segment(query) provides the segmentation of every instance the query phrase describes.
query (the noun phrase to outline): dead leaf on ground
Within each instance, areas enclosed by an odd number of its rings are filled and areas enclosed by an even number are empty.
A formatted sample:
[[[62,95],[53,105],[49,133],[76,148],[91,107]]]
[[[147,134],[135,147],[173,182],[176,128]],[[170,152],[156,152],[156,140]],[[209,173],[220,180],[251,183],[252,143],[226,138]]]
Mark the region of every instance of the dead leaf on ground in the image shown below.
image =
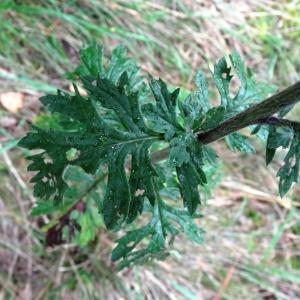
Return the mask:
[[[22,93],[16,92],[8,92],[0,94],[0,102],[3,107],[8,111],[14,113],[18,112],[23,106],[24,95]]]

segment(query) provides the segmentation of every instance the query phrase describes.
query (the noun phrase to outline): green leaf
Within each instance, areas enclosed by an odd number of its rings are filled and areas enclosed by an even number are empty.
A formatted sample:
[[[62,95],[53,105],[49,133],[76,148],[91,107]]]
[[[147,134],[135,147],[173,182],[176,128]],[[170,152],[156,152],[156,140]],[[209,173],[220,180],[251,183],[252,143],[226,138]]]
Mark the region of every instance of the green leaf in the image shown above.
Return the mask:
[[[269,131],[269,133],[267,141],[267,147],[269,148],[276,149],[280,147],[285,148],[283,149],[288,148],[293,138],[294,133],[292,128],[286,127],[278,127],[270,126]]]
[[[88,132],[81,131],[73,132],[69,132],[49,130],[43,130],[38,128],[34,128],[34,131],[31,132],[19,142],[19,146],[31,149],[41,149],[45,151],[28,157],[32,162],[28,167],[28,171],[36,171],[37,173],[31,180],[31,182],[35,183],[34,192],[35,196],[42,199],[52,199],[59,202],[62,198],[66,187],[66,185],[62,177],[63,172],[66,166],[71,163],[67,158],[66,152],[73,148],[79,152],[78,158],[72,161],[72,164],[80,166],[87,172],[95,173],[97,166],[96,164],[100,162],[99,154],[101,153],[101,148],[97,148],[101,141],[101,134],[95,133],[92,130]]]
[[[201,127],[201,131],[205,131],[216,127],[217,126],[226,119],[226,111],[224,107],[222,106],[217,106],[219,107],[214,107],[208,110],[205,116],[205,119]]]
[[[229,57],[232,65],[234,73],[236,74],[241,84],[239,89],[237,93],[234,97],[231,102],[228,101],[229,106],[230,110],[234,110],[236,112],[243,110],[253,103],[264,100],[266,98],[271,94],[275,92],[277,88],[275,86],[265,83],[256,81],[250,69],[246,68],[240,56],[237,52],[233,52]]]
[[[87,46],[87,47],[80,50],[80,64],[77,68],[74,73],[78,76],[80,77],[85,76],[91,76],[96,77],[99,75],[103,75],[104,70],[103,67],[103,48],[98,45],[95,42],[94,44]]]
[[[287,192],[290,188],[292,186],[293,182],[297,183],[299,180],[299,176],[300,154],[300,134],[299,132],[295,132],[293,138],[293,139],[288,152],[284,160],[284,164],[279,170],[277,174],[277,175],[280,179],[279,186],[279,192],[281,197],[283,197]]]
[[[111,58],[109,63],[106,63],[103,54],[103,48],[95,43],[93,43],[80,50],[80,63],[74,72],[70,72],[66,74],[68,79],[84,78],[85,82],[94,82],[99,77],[108,79],[114,84],[118,83],[122,75],[126,72],[128,79],[127,88],[133,92],[139,91],[139,101],[144,102],[149,96],[149,90],[144,82],[144,77],[139,74],[140,69],[135,62],[135,61],[127,56],[127,51],[125,47],[121,45],[115,48],[112,53]]]
[[[118,266],[119,270],[129,266],[133,263],[138,264],[144,263],[156,257],[157,258],[164,257],[165,233],[165,226],[163,218],[164,218],[162,208],[162,200],[158,199],[154,206],[149,209],[152,213],[152,217],[149,223],[145,226],[136,230],[131,231],[127,232],[125,236],[116,241],[118,244],[115,248],[112,253],[112,260],[115,261],[122,259]],[[145,240],[148,240],[144,246],[142,247],[138,244],[145,243]],[[134,250],[139,245],[141,249]]]
[[[67,187],[64,193],[62,201],[57,204],[52,201],[38,201],[32,209],[32,215],[36,216],[45,214],[52,215],[52,219],[46,226],[47,232],[55,232],[55,235],[60,235],[61,230],[66,233],[64,237],[69,240],[72,236],[72,231],[69,226],[65,226],[66,220],[71,216],[71,222],[77,224],[72,228],[79,228],[80,230],[75,233],[74,242],[81,246],[85,246],[94,239],[97,232],[102,225],[102,218],[100,213],[102,212],[102,200],[97,191],[102,182],[105,177],[105,175],[100,172],[94,177],[84,172],[82,168],[70,165],[65,168],[62,177]],[[80,212],[79,218],[74,218],[74,216],[78,214],[77,206],[82,208],[85,210]],[[88,224],[92,225],[88,228]]]
[[[186,142],[185,135],[180,135],[180,136],[173,138],[170,142],[170,150],[169,159],[171,164],[175,166],[181,167],[183,163],[187,163],[191,160],[190,155],[188,151]]]
[[[268,135],[266,147],[266,164],[268,165],[273,159],[275,155],[277,148],[281,147],[285,148],[289,147],[294,135],[293,130],[287,127],[281,127],[269,126],[268,131]]]
[[[149,223],[141,228],[129,231],[121,238],[117,240],[117,244],[112,253],[112,261],[120,261],[117,268],[120,270],[133,264],[141,264],[152,260],[155,258],[160,259],[164,258],[167,254],[165,250],[165,235],[168,234],[172,236],[175,236],[181,232],[183,232],[193,241],[197,243],[202,243],[203,239],[203,231],[195,224],[194,219],[202,217],[198,215],[191,217],[188,212],[169,206],[160,199],[154,206],[148,209],[152,213],[152,217]]]
[[[32,216],[38,216],[43,215],[50,214],[54,213],[57,209],[57,207],[53,205],[53,202],[49,201],[50,202],[39,201],[37,202],[36,202],[34,207],[32,208],[31,213]]]
[[[143,212],[144,200],[146,196],[152,206],[155,204],[157,197],[157,189],[158,191],[157,182],[158,175],[151,162],[148,152],[149,143],[146,142],[137,149],[132,157],[131,166],[131,175],[129,179],[129,184],[131,188],[131,201],[129,206],[129,210],[128,214],[127,223],[131,223],[137,216]]]
[[[194,215],[192,218],[189,213],[183,210],[180,210],[173,207],[164,203],[164,211],[165,217],[168,221],[169,222],[168,226],[168,230],[173,232],[173,236],[179,233],[180,232],[184,232],[189,238],[191,240],[198,244],[202,244],[203,240],[204,231],[197,225],[196,224],[194,220],[203,217],[200,215]],[[179,225],[179,230],[178,228]]]
[[[298,182],[299,175],[300,147],[300,133],[288,127],[278,127],[269,125],[267,142],[266,147],[266,164],[268,165],[273,159],[275,155],[277,149],[281,147],[284,149],[289,148],[287,153],[284,159],[284,163],[282,167],[278,171],[277,175],[280,179],[279,184],[279,193],[282,198],[288,191],[294,182]]]
[[[86,246],[95,239],[100,228],[103,227],[103,223],[100,212],[99,211],[92,201],[88,201],[84,212],[80,214],[81,215],[76,218],[76,223],[80,226],[80,230],[76,232],[75,236],[74,237],[74,242],[78,244],[81,248],[82,247]]]
[[[250,154],[255,153],[255,150],[251,144],[249,143],[247,138],[238,133],[234,133],[225,137],[225,139],[229,147],[233,150],[237,150],[244,153]]]
[[[201,127],[201,130],[205,130],[216,127],[221,122],[231,117],[237,113],[246,109],[251,105],[259,101],[263,100],[272,93],[276,92],[276,88],[272,85],[256,81],[250,69],[246,68],[240,56],[237,52],[235,52],[229,55],[230,65],[224,57],[216,63],[214,68],[213,77],[214,81],[221,96],[221,105],[208,111],[205,122]],[[241,137],[237,132],[226,137],[225,140],[230,149],[237,150],[246,153],[255,153],[254,149],[250,144],[245,137]],[[233,76],[231,72],[237,76],[240,82],[240,86],[237,93],[231,97],[230,83]],[[258,134],[260,127],[257,127],[255,134]]]
[[[53,95],[44,97],[40,100],[51,112],[60,113],[72,125],[72,131],[42,130],[37,128],[22,139],[19,145],[32,149],[36,148],[47,150],[40,154],[30,157],[34,162],[29,166],[29,170],[40,171],[31,181],[36,182],[35,189],[35,196],[46,199],[52,196],[58,203],[65,193],[66,185],[62,178],[63,169],[69,164],[81,166],[86,172],[94,173],[101,163],[107,163],[109,172],[108,176],[107,189],[104,199],[104,219],[108,228],[113,228],[124,222],[128,216],[130,210],[131,218],[137,214],[130,203],[137,198],[134,194],[137,189],[147,189],[143,196],[139,198],[149,197],[150,201],[154,202],[153,191],[150,187],[149,177],[152,185],[155,175],[151,167],[148,149],[154,141],[159,139],[157,135],[148,136],[148,129],[145,125],[137,103],[137,95],[126,91],[125,86],[129,81],[126,75],[120,78],[120,85],[116,86],[107,79],[98,78],[95,86],[88,81],[84,81],[84,85],[89,93],[88,99],[77,94],[75,96],[63,95],[59,92],[57,96]],[[125,171],[125,161],[129,154],[133,155],[131,160],[136,162],[138,168],[142,165],[148,166],[143,178],[138,185],[132,180],[130,188]],[[98,112],[97,103],[108,109],[112,109],[119,120],[122,130],[112,128]],[[67,156],[71,148],[78,150],[78,156],[70,162]],[[45,157],[49,157],[49,162],[45,163]],[[143,159],[135,158],[136,154]],[[141,157],[139,152],[143,152]]]
[[[164,133],[165,139],[169,140],[175,135],[176,131],[183,131],[183,129],[178,121],[176,112],[178,93],[179,95],[179,89],[174,90],[172,93],[168,91],[166,84],[161,80],[155,80],[152,78],[150,78],[150,87],[155,99],[155,105],[150,103],[143,105],[142,110],[145,115],[148,125],[152,130],[158,133]]]
[[[277,145],[274,145],[274,141],[276,141],[277,134],[276,133],[276,127],[272,126],[271,125],[268,131],[268,134],[266,146],[266,165],[270,164],[272,161],[276,153],[276,151],[278,143],[276,143]]]
[[[228,66],[225,58],[221,58],[214,66],[213,79],[221,97],[221,105],[224,107],[228,107],[230,104],[231,100],[232,100],[230,96],[229,85],[233,75],[231,75],[231,68]]]
[[[128,215],[129,211],[130,202],[132,201],[131,196],[129,184],[127,178],[124,164],[126,156],[130,153],[130,144],[122,147],[118,147],[112,150],[111,155],[109,155],[108,174],[107,188],[104,200],[104,220],[107,228],[115,228],[122,224],[126,219]]]
[[[221,104],[226,110],[226,117],[229,117],[245,109],[255,102],[262,101],[269,95],[276,91],[276,87],[272,85],[256,81],[250,69],[246,68],[240,56],[237,52],[234,52],[229,55],[230,65],[225,58],[220,59],[214,66],[213,79],[221,97]],[[230,87],[230,83],[233,77],[235,73],[241,83],[237,93],[231,97]]]
[[[69,208],[74,205],[78,202],[87,199],[88,201],[92,201],[97,205],[98,211],[102,211],[102,200],[97,192],[97,190],[103,183],[106,174],[100,171],[100,170],[96,172],[95,177],[85,172],[81,167],[70,165],[68,165],[64,170],[62,178],[65,183],[67,187],[64,193],[62,201],[56,206],[56,210],[61,214]],[[52,203],[50,201],[42,203]]]
[[[67,196],[75,198],[79,197],[86,193],[94,184],[97,179],[93,176],[84,172],[82,168],[78,167],[79,166],[68,165],[64,170],[62,177],[64,181],[67,185],[68,187],[68,191],[64,194]]]
[[[200,71],[198,71],[195,77],[195,82],[197,87],[196,91],[191,93],[184,101],[182,105],[182,109],[184,116],[185,120],[185,124],[195,130],[199,129],[204,119],[206,113],[210,108],[208,97],[208,85],[203,73]]]
[[[182,198],[183,198],[184,206],[188,208],[188,211],[192,214],[195,212],[197,207],[200,202],[200,197],[198,189],[198,186],[206,184],[207,182],[206,176],[202,169],[204,164],[203,152],[202,145],[191,135],[185,134],[172,139],[170,142],[170,163],[176,167],[176,171],[179,183],[179,187]]]
[[[191,215],[195,212],[197,207],[200,202],[200,197],[198,189],[198,185],[204,183],[198,173],[194,165],[185,163],[180,167],[176,167],[177,176],[180,184],[179,186],[181,194],[183,198],[185,207],[187,207],[188,210]]]
[[[200,105],[204,111],[205,113],[210,107],[210,106],[208,98],[208,84],[204,76],[204,74],[202,71],[198,71],[195,76],[195,82],[197,87],[197,91],[194,93],[197,97],[198,99],[198,103],[193,103],[192,111],[193,110],[195,110],[195,107],[198,108],[200,103]]]
[[[121,76],[126,72],[128,79],[128,87],[130,91],[138,91],[141,93],[145,86],[144,79],[139,73],[140,70],[135,61],[127,56],[127,50],[124,46],[120,45],[113,50],[110,62],[106,72],[106,77],[110,80],[115,84],[117,84]]]
[[[135,65],[124,56],[124,48],[119,47],[113,53],[111,62],[106,69],[100,63],[101,57],[96,62],[97,66],[91,66],[91,62],[95,59],[95,55],[102,55],[102,48],[92,46],[82,51],[81,56],[82,61],[78,73],[85,89],[89,92],[87,97],[81,96],[75,84],[75,95],[71,95],[58,91],[57,95],[48,95],[41,98],[41,102],[49,112],[59,115],[60,127],[44,129],[33,127],[33,131],[21,140],[19,145],[29,149],[43,149],[41,153],[28,157],[33,161],[29,166],[29,170],[38,171],[32,180],[35,184],[35,196],[44,200],[53,201],[53,206],[60,207],[60,203],[71,193],[63,171],[81,167],[82,171],[94,175],[102,165],[107,166],[108,173],[107,182],[103,203],[103,218],[108,229],[118,229],[125,223],[132,223],[138,215],[143,212],[145,198],[154,206],[158,198],[158,176],[150,158],[150,148],[154,142],[161,140],[169,141],[176,134],[170,144],[175,160],[182,150],[186,157],[183,161],[174,165],[177,169],[177,175],[181,177],[185,174],[192,175],[192,186],[180,187],[184,205],[188,207],[190,212],[194,213],[199,202],[198,185],[206,182],[205,175],[202,170],[201,146],[198,154],[192,153],[197,141],[195,136],[182,127],[178,118],[177,102],[179,89],[170,92],[163,81],[151,78],[149,85],[154,97],[155,103],[149,103],[143,106],[144,115],[140,109],[139,92],[133,91],[132,80],[136,73]],[[199,88],[206,86],[200,76],[198,82]],[[127,164],[131,164],[131,171],[126,171]],[[77,186],[77,197],[80,192],[80,186]],[[187,183],[179,179],[179,185]],[[120,70],[127,70],[122,75]],[[201,95],[207,95],[204,90]],[[150,126],[151,122],[157,126]]]
[[[229,55],[230,63],[224,58],[218,61],[214,68],[213,79],[221,97],[221,105],[212,108],[208,99],[208,84],[200,71],[195,75],[196,89],[183,100],[179,99],[179,88],[171,91],[163,80],[150,77],[148,85],[139,73],[139,68],[133,60],[127,57],[125,48],[120,46],[113,50],[110,61],[104,57],[102,48],[94,43],[80,51],[80,63],[74,72],[68,73],[69,78],[78,82],[74,83],[74,94],[68,94],[58,90],[57,94],[45,95],[40,100],[50,119],[45,123],[38,121],[28,134],[19,142],[19,146],[36,151],[27,158],[31,161],[27,170],[35,172],[32,180],[37,204],[32,211],[33,216],[47,214],[50,218],[46,239],[53,245],[70,235],[78,245],[84,247],[94,240],[103,224],[113,230],[125,229],[127,233],[117,241],[117,245],[112,254],[112,260],[118,261],[120,269],[135,264],[166,256],[167,239],[183,232],[195,242],[201,243],[203,232],[193,220],[200,217],[196,210],[204,197],[218,181],[216,174],[218,167],[216,153],[209,147],[197,141],[197,133],[214,128],[233,115],[265,97],[272,89],[268,86],[256,82],[237,54]],[[267,161],[271,161],[277,147],[290,147],[284,165],[279,171],[281,195],[285,193],[292,183],[298,181],[299,157],[299,138],[296,133],[292,136],[288,130],[277,131],[273,134],[270,130],[267,146]],[[245,137],[236,132],[225,138],[231,149],[249,153],[255,152]],[[169,155],[164,161],[154,163],[151,159],[153,152],[164,147],[169,147]],[[236,96],[231,94],[230,87],[233,72],[237,75],[241,84]],[[175,208],[180,194],[185,209]],[[135,220],[146,211],[142,226]],[[88,92],[86,96],[79,94],[78,84]],[[170,188],[174,190],[165,202],[163,197]]]
[[[276,153],[276,149],[271,148],[267,147],[266,148],[266,165],[269,165],[272,161]]]

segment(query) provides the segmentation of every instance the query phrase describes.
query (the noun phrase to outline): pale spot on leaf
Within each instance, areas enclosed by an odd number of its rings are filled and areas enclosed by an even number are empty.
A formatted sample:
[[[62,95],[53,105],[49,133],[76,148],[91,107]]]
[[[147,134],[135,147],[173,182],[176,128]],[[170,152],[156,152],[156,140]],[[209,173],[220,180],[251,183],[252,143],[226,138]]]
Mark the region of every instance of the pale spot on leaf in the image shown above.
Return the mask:
[[[77,86],[79,94],[82,96],[86,96],[87,94],[87,93],[82,87],[78,86]],[[72,84],[70,84],[69,87],[70,92],[74,93],[75,91],[75,90]]]
[[[44,158],[44,163],[47,164],[53,164],[53,160],[52,159],[47,157],[48,158]]]
[[[138,189],[136,190],[134,195],[136,196],[134,197],[142,196],[145,192],[145,190],[143,189]]]

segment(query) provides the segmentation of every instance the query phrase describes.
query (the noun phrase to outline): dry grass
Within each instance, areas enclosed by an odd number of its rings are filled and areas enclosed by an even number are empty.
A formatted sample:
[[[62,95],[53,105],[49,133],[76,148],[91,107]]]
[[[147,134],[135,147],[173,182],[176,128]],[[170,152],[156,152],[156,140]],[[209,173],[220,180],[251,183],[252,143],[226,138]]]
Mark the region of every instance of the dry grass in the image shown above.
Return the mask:
[[[8,299],[11,294],[13,299],[77,299],[79,295],[83,299],[169,299],[299,299],[300,273],[293,264],[300,253],[298,233],[293,233],[293,229],[300,218],[295,207],[285,208],[277,201],[276,190],[265,187],[272,186],[273,177],[260,178],[260,186],[248,179],[242,179],[231,174],[225,177],[214,195],[202,209],[204,214],[201,224],[206,231],[204,244],[200,246],[187,241],[185,236],[180,236],[170,248],[170,255],[165,261],[157,262],[151,265],[126,270],[118,274],[114,273],[114,267],[110,262],[110,252],[113,246],[112,238],[104,231],[99,234],[99,238],[90,249],[81,250],[71,244],[45,250],[40,239],[38,220],[32,220],[28,214],[31,197],[16,175],[9,157],[4,160],[10,175],[1,177],[1,213],[0,236],[1,259],[0,281],[3,299]],[[251,158],[243,167],[253,168]],[[267,194],[270,202],[265,202]],[[233,158],[229,163],[235,163]]]
[[[8,79],[2,89],[7,88],[7,84],[14,86],[22,84],[24,89],[50,90],[52,85],[61,85],[60,77],[73,66],[78,57],[76,53],[85,41],[93,38],[105,45],[108,51],[120,42],[126,45],[133,56],[141,63],[144,70],[157,76],[162,75],[169,83],[190,88],[195,70],[200,68],[206,71],[210,63],[227,53],[238,50],[261,77],[274,82],[279,85],[297,80],[300,65],[298,44],[300,28],[298,16],[300,9],[299,1],[259,1],[255,0],[241,1],[127,1],[93,1],[83,0],[74,5],[58,2],[22,1],[22,5],[16,6],[0,4],[0,12],[2,16],[0,41],[2,46],[0,48],[1,77]]]

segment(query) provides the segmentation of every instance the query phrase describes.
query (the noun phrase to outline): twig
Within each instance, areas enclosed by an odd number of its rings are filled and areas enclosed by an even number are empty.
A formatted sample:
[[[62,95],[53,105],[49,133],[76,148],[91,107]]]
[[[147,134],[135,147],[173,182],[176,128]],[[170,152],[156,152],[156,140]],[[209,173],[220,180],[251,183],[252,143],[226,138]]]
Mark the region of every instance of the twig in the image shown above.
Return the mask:
[[[216,295],[214,296],[213,300],[220,300],[222,296],[222,295],[228,286],[235,272],[235,267],[233,266],[231,266],[228,271],[226,275],[226,276],[223,281],[220,289]]]
[[[268,118],[267,118],[260,120],[259,121],[260,124],[266,124],[280,127],[283,126],[289,127],[294,129],[296,130],[300,130],[300,122],[293,121],[285,119],[281,119],[274,117],[270,117]]]
[[[2,153],[5,162],[8,167],[10,172],[17,181],[21,187],[28,195],[28,196],[32,203],[34,203],[34,198],[29,194],[28,189],[25,183],[14,166],[10,158],[6,152]],[[16,195],[16,198],[20,208],[22,216],[26,225],[27,239],[27,245],[28,249],[27,250],[30,255],[32,252],[32,247],[31,232],[30,227],[31,225],[28,219],[28,216],[25,210],[22,202],[18,195]],[[32,279],[33,263],[32,258],[29,254],[27,262],[27,281],[25,289],[26,289],[26,296],[27,300],[31,300],[32,298],[32,290],[31,279]]]
[[[235,180],[234,182],[228,181],[224,181],[221,183],[221,187],[235,191],[235,195],[236,197],[240,196],[238,192],[241,192],[243,196],[245,196],[253,198],[256,200],[266,202],[279,204],[281,206],[287,209],[291,209],[293,207],[300,207],[300,204],[287,198],[283,199],[275,195],[271,195],[267,193],[244,184],[236,182]]]
[[[30,200],[31,204],[34,204],[35,202],[35,201],[34,197],[30,194],[29,190],[21,176],[19,174],[17,170],[12,162],[10,158],[6,152],[3,152],[2,154],[4,161],[6,164],[9,170],[9,171],[16,180],[21,187],[22,189],[27,195]],[[1,149],[1,145],[0,143],[0,147]]]
[[[287,120],[282,120],[274,118],[270,118],[274,114],[278,112],[282,109],[286,107],[294,104],[300,101],[300,81],[293,85],[261,102],[250,107],[242,112],[223,122],[216,127],[209,130],[205,132],[197,132],[197,139],[203,144],[208,144],[220,139],[228,135],[229,134],[244,128],[250,125],[265,123],[274,125],[279,126],[292,126],[298,129],[300,128],[300,123]]]

